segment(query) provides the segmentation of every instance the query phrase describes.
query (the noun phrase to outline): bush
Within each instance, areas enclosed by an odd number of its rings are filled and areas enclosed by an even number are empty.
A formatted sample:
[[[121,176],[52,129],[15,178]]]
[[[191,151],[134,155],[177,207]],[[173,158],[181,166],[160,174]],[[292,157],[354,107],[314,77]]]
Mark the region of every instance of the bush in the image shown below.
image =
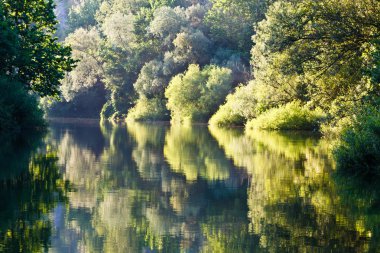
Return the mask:
[[[34,129],[43,128],[45,124],[42,110],[38,107],[38,103],[35,97],[29,94],[25,88],[26,87],[22,84],[4,77],[0,77],[0,91],[1,89],[0,98],[0,132],[11,132],[13,131],[18,132],[23,129]]]
[[[315,130],[319,129],[321,122],[324,118],[324,114],[320,110],[313,111],[303,106],[298,102],[292,102],[283,106],[267,110],[256,118],[249,121],[246,127],[249,129],[255,129],[278,130]]]
[[[220,106],[217,112],[213,115],[209,121],[210,125],[219,126],[243,126],[246,122],[248,118],[252,118],[255,114],[256,100],[252,91],[251,86],[240,86],[236,88],[234,93],[227,96],[226,103]]]
[[[211,65],[206,67],[202,71],[198,65],[190,65],[188,69],[184,74],[180,74],[174,77],[171,81],[165,92],[165,95],[168,99],[167,107],[171,112],[172,120],[181,122],[190,121],[208,121],[211,116],[223,101],[232,87],[232,72],[229,68],[224,68]]]
[[[347,127],[340,136],[338,145],[335,146],[334,151],[334,155],[336,159],[337,170],[340,172],[347,173],[351,175],[368,177],[375,176],[380,176],[380,114],[379,110],[373,107],[367,107],[360,112],[358,117],[353,119],[351,126]]]
[[[212,116],[209,122],[210,125],[222,127],[233,126],[241,126],[245,124],[246,119],[240,115],[234,112],[232,108],[227,104],[223,104],[225,105],[220,106],[219,110]]]
[[[346,116],[341,118],[335,116],[335,118],[325,122],[325,123],[321,125],[320,131],[323,135],[324,137],[329,139],[331,140],[335,140],[341,136],[342,134],[347,128],[352,126],[352,119],[350,116]]]
[[[126,120],[129,121],[152,121],[165,120],[169,120],[170,118],[169,112],[165,106],[166,100],[158,98],[146,99],[148,98],[142,97],[140,98],[139,98],[135,106],[129,110]]]

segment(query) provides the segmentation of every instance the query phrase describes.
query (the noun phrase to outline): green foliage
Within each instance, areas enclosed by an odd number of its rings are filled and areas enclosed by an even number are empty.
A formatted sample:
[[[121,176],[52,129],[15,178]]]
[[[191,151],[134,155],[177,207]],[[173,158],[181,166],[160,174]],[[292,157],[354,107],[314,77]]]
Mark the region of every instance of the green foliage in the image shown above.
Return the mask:
[[[249,121],[246,127],[249,129],[255,129],[278,130],[315,130],[319,129],[321,122],[324,118],[324,114],[319,110],[313,111],[304,106],[302,106],[300,102],[292,102],[280,107],[270,109],[261,114],[256,118]]]
[[[183,8],[178,7],[174,8],[171,8],[167,6],[164,6],[155,10],[153,17],[154,17],[152,21],[149,26],[149,32],[155,35],[165,39],[167,43],[171,43],[171,40],[174,40],[173,35],[174,35],[180,32],[182,26],[184,26],[187,22]]]
[[[9,20],[1,18],[0,23],[0,53],[2,57],[0,57],[0,69],[2,73],[9,71],[9,66],[7,68],[7,64],[8,66],[10,60],[15,57],[18,53],[19,43],[17,37],[17,33],[15,28],[11,26],[11,22]],[[0,6],[0,16],[3,17],[5,16],[5,12],[4,8],[1,3]]]
[[[212,53],[211,42],[204,34],[202,31],[190,29],[177,34],[175,39],[173,41],[175,48],[171,53],[170,57],[173,57],[172,62],[173,61],[177,64],[185,66],[189,63],[198,64],[202,66],[209,62],[211,53]],[[172,70],[165,72],[169,72],[173,73]],[[166,60],[168,60],[167,54],[166,56]]]
[[[378,107],[370,106],[366,106],[353,118],[351,126],[347,127],[346,128],[341,135],[339,143],[335,147],[334,153],[337,163],[337,167],[338,171],[347,174],[361,177],[369,179],[374,176],[376,177],[380,176],[380,113]]]
[[[209,123],[210,125],[214,125],[222,127],[231,126],[240,126],[244,124],[245,123],[245,119],[244,117],[240,115],[235,113],[233,109],[227,104],[223,104],[225,105],[220,106],[218,110],[210,119]]]
[[[134,104],[143,105],[137,102],[144,97],[150,99],[158,97],[164,97],[165,88],[173,77],[185,71],[190,64],[197,64],[201,67],[212,64],[231,69],[233,77],[233,85],[247,81],[249,77],[248,60],[242,56],[248,54],[249,49],[236,48],[235,42],[246,47],[250,47],[250,42],[246,43],[246,38],[251,36],[253,23],[250,18],[245,17],[240,20],[234,17],[240,7],[244,10],[244,16],[248,15],[249,11],[254,8],[247,2],[237,1],[233,8],[235,14],[226,16],[227,19],[234,19],[234,25],[238,23],[250,32],[242,37],[234,35],[234,42],[223,43],[223,49],[210,33],[210,23],[205,21],[212,4],[207,0],[162,0],[158,1],[142,0],[112,0],[108,1],[84,0],[72,6],[68,22],[71,33],[66,37],[66,42],[73,47],[73,54],[75,58],[80,60],[77,67],[65,77],[62,89],[65,99],[70,101],[94,84],[103,83],[108,93],[107,98],[116,118],[123,118]],[[229,7],[225,3],[223,8]]]
[[[70,47],[62,46],[54,36],[57,24],[54,13],[54,2],[51,0],[41,1],[37,0],[25,1],[11,1],[5,0],[0,3],[0,53],[2,56],[0,60],[0,85],[2,91],[0,95],[0,131],[19,130],[27,128],[40,128],[44,126],[43,119],[43,113],[38,107],[35,95],[44,96],[53,96],[57,97],[60,92],[59,88],[61,79],[63,79],[65,72],[73,69],[75,61],[71,57],[71,51]]]
[[[224,0],[212,0],[212,8],[207,14],[206,21],[210,28],[212,39],[221,47],[231,48],[233,50],[242,52],[247,59],[249,58],[248,53],[252,46],[252,42],[251,37],[254,33],[254,25],[264,18],[268,6],[274,0],[232,0],[228,1]]]
[[[351,101],[359,98],[368,92],[367,81],[363,76],[363,69],[367,60],[365,54],[368,49],[372,28],[365,29],[367,21],[361,19],[370,14],[374,11],[373,6],[368,9],[368,13],[364,14],[362,6],[371,5],[363,2],[357,4],[350,1],[315,1],[305,0],[300,2],[278,1],[269,8],[266,20],[258,24],[257,33],[254,37],[255,46],[252,50],[252,60],[255,64],[255,76],[257,80],[257,84],[263,86],[268,92],[259,98],[265,105],[281,104],[295,100],[310,101],[328,112],[331,104],[337,101],[343,102],[348,96]],[[373,14],[372,19],[377,17]]]
[[[256,114],[255,109],[256,103],[254,93],[251,88],[251,86],[239,86],[235,89],[234,93],[227,96],[225,104],[221,105],[215,114],[211,118],[209,122],[211,125],[218,126],[241,126],[245,124],[247,118],[252,118]]]
[[[328,114],[328,120],[334,121],[348,116],[355,103],[369,96],[379,96],[376,79],[377,51],[377,40],[378,28],[370,25],[379,21],[378,9],[380,5],[369,0],[358,2],[332,0],[334,1],[314,1],[310,0],[296,1],[281,0],[274,3],[268,8],[265,19],[256,25],[256,33],[253,37],[254,46],[251,51],[254,80],[249,83],[247,89],[254,90],[252,98],[253,102],[250,110],[259,114],[270,109],[296,101],[300,101],[314,108],[320,108]],[[223,113],[227,116],[233,114],[239,114],[239,110],[229,105],[229,113]],[[245,119],[249,120],[256,116],[251,114]],[[234,100],[234,94],[228,100]],[[234,103],[227,101],[226,105]]]
[[[34,91],[42,96],[51,95],[55,96],[59,94],[59,87],[60,81],[64,76],[65,71],[69,71],[74,67],[74,62],[70,57],[71,49],[58,43],[54,35],[57,23],[55,19],[54,10],[54,4],[53,0],[39,1],[41,0],[22,1],[6,0],[1,2],[0,7],[0,12],[2,15],[2,25],[10,26],[5,31],[0,33],[0,36],[5,36],[5,39],[0,39],[0,41],[7,41],[6,46],[13,48],[7,53],[3,63],[0,67],[0,74],[11,76],[26,84],[29,89]],[[9,41],[10,37],[13,40]]]
[[[0,76],[0,88],[1,92],[0,99],[0,132],[5,132],[13,131],[17,132],[23,129],[28,128],[43,128],[45,125],[43,118],[43,114],[42,110],[38,106],[37,101],[35,97],[30,95],[23,84],[14,80]]]
[[[172,120],[181,122],[184,121],[193,121],[208,120],[211,115],[216,111],[218,106],[220,105],[231,88],[232,83],[231,70],[214,66],[208,66],[202,70],[196,65],[190,65],[187,71],[183,74],[178,75],[173,78],[165,92],[165,95],[168,99],[167,107],[171,112]]]
[[[99,54],[101,39],[99,31],[95,28],[86,29],[80,28],[65,38],[65,44],[70,46],[72,49],[72,57],[78,61],[77,65],[71,72],[67,73],[62,81],[61,91],[63,96],[66,101],[70,101],[75,97],[95,86],[104,86],[103,79],[103,61]]]
[[[126,120],[129,121],[160,121],[169,120],[170,118],[169,112],[166,107],[166,100],[159,98],[153,98],[149,99],[144,97],[140,97],[134,107],[129,110]]]
[[[96,13],[99,9],[101,2],[101,0],[85,0],[83,1],[82,1],[78,4],[71,7],[68,14],[67,27],[66,32],[70,32],[69,33],[74,31],[78,28],[88,28],[96,25],[96,18],[95,20]]]
[[[167,81],[163,73],[163,63],[157,60],[153,60],[145,64],[141,70],[139,76],[137,80],[134,84],[134,87],[136,91],[140,96],[144,96],[150,98],[163,93],[167,85]]]

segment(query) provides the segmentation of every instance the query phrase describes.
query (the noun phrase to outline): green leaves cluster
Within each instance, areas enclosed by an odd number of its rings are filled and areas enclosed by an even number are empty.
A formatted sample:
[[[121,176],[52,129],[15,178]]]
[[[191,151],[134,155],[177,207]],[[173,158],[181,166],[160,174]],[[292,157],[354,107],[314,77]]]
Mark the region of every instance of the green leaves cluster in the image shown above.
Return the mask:
[[[380,115],[379,108],[374,106],[368,106],[367,104],[353,120],[352,124],[344,129],[339,142],[334,151],[337,162],[337,170],[345,174],[354,175],[366,179],[371,180],[372,176],[376,178],[380,176],[380,162],[379,158],[380,150]]]
[[[106,1],[84,0],[79,4],[72,4],[67,11],[68,15],[67,30],[72,31],[65,40],[67,44],[73,47],[73,56],[80,61],[76,69],[67,75],[63,84],[62,89],[65,101],[70,101],[95,85],[102,85],[107,91],[107,102],[103,111],[108,113],[102,115],[115,120],[125,119],[129,113],[133,113],[133,118],[143,119],[147,108],[143,109],[142,105],[160,104],[164,106],[163,110],[156,110],[158,114],[167,110],[166,105],[165,90],[172,78],[186,71],[190,65],[195,64],[202,68],[208,65],[215,65],[228,68],[232,71],[232,85],[228,92],[240,82],[245,82],[250,78],[249,63],[249,51],[251,47],[251,37],[254,33],[253,25],[263,18],[268,5],[266,1],[250,1],[234,0],[230,6],[223,1],[195,0],[169,0],[152,1],[144,0],[116,0]],[[87,9],[92,13],[96,10],[93,16],[95,22],[87,17],[87,13],[80,13]],[[228,33],[229,38],[224,42],[219,33]],[[152,118],[161,119],[166,119],[166,115],[156,115]],[[239,36],[240,25],[244,27],[244,35]],[[236,13],[245,13],[241,18],[237,18]],[[224,18],[220,13],[229,13]],[[222,26],[223,30],[215,29]],[[249,14],[255,9],[255,14]],[[73,13],[76,17],[73,23]],[[145,119],[151,119],[152,115]],[[227,31],[228,27],[232,29]]]
[[[11,80],[9,78],[1,77],[0,75],[0,88],[1,92],[0,99],[0,133],[8,132],[11,130],[14,132],[18,132],[23,129],[28,128],[40,127],[44,126],[43,116],[43,112],[38,106],[36,99],[28,93],[22,83]]]
[[[239,106],[242,96],[238,92],[228,97],[226,104],[220,108],[215,117],[219,119],[217,123],[222,125],[229,121],[228,117],[224,120],[223,115],[230,115],[243,116],[247,120],[251,120],[267,110],[296,101],[300,101],[299,109],[305,106],[312,110],[323,110],[327,115],[328,123],[352,115],[352,112],[370,97],[378,96],[378,82],[376,78],[377,68],[377,42],[379,35],[379,28],[376,24],[380,21],[379,11],[380,7],[379,3],[372,1],[312,1],[306,0],[300,1],[280,0],[274,2],[267,11],[265,19],[257,25],[256,34],[253,38],[254,45],[251,51],[252,57],[251,63],[253,68],[254,78],[247,86],[253,101],[249,114],[243,115]]]
[[[165,95],[168,99],[168,109],[170,109],[172,113],[172,121],[198,121],[207,120],[216,110],[219,105],[224,99],[232,85],[231,70],[214,66],[208,66],[202,70],[196,65],[190,65],[187,71],[183,74],[179,74],[173,78],[165,92]]]
[[[286,106],[272,108],[259,115],[258,117],[253,119],[247,123],[247,128],[271,130],[318,130],[319,127],[325,115],[319,110],[312,111],[306,107],[301,106],[300,102],[296,101],[291,102],[285,105]]]
[[[23,83],[30,89],[42,96],[50,95],[55,96],[59,94],[59,90],[60,80],[64,77],[64,73],[71,70],[75,63],[70,57],[71,49],[59,44],[54,36],[56,29],[56,23],[54,12],[54,4],[52,0],[46,1],[35,0],[29,1],[13,1],[4,0],[0,5],[0,12],[3,17],[1,26],[5,28],[1,33],[1,37],[0,41],[4,41],[5,47],[3,50],[7,52],[1,62],[0,73],[14,78]]]
[[[3,131],[11,129],[18,130],[27,127],[32,128],[39,127],[43,125],[41,110],[37,107],[36,98],[31,93],[41,96],[53,96],[57,97],[60,92],[59,87],[66,71],[70,71],[76,62],[70,57],[71,49],[58,43],[54,34],[56,30],[56,21],[54,11],[54,2],[51,0],[33,0],[29,1],[13,0],[5,0],[0,3],[0,52],[1,56],[0,63],[0,85],[2,89],[0,96],[0,112],[1,110],[0,129]]]

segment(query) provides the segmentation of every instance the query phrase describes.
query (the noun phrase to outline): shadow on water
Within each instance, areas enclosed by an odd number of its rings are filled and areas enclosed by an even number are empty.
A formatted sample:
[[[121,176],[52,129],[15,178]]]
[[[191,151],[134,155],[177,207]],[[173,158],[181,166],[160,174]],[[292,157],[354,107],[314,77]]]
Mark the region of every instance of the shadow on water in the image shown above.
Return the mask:
[[[245,132],[241,129],[222,129],[203,126],[171,126],[164,124],[129,123],[125,126],[82,121],[78,122],[53,122],[49,133],[44,139],[25,146],[18,144],[4,149],[2,159],[2,170],[0,185],[0,251],[10,252],[51,250],[55,252],[286,252],[375,252],[379,249],[380,202],[379,187],[375,185],[364,185],[336,174],[327,141],[307,133],[287,133],[251,131]]]

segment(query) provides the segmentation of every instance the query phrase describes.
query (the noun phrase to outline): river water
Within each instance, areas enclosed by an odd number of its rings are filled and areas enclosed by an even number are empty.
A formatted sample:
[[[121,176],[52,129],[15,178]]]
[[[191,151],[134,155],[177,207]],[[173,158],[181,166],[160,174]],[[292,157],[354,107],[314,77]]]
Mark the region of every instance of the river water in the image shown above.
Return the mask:
[[[241,129],[221,129],[198,125],[190,126],[171,126],[167,124],[153,124],[131,123],[116,126],[95,121],[77,120],[55,120],[50,123],[49,131],[45,136],[37,137],[25,136],[11,142],[4,140],[0,152],[0,252],[244,252],[379,252],[380,242],[380,186],[374,183],[366,184],[339,175],[335,172],[329,142],[311,133],[285,133],[254,131],[246,132]]]

